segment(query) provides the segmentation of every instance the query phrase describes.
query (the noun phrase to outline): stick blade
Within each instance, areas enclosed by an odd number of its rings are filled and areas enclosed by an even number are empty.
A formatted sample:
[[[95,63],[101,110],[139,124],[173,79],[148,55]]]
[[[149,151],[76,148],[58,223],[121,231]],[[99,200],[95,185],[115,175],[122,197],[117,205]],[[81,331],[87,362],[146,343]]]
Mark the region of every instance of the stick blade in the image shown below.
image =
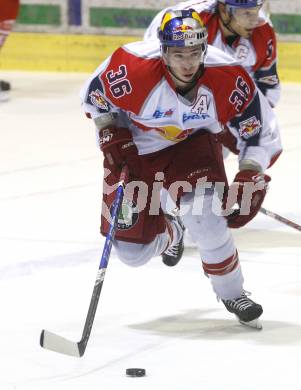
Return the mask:
[[[54,351],[55,352],[67,355],[76,357],[80,357],[83,355],[82,354],[79,349],[79,345],[77,342],[73,342],[65,338],[53,333],[46,330],[42,330],[40,337],[40,344],[43,348]]]

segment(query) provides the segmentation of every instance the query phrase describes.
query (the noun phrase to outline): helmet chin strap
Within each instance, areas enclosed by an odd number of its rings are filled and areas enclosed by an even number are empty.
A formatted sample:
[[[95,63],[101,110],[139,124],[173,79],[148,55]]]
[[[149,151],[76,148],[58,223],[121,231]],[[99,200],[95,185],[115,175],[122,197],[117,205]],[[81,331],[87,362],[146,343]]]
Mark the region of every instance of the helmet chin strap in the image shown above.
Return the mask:
[[[233,17],[234,16],[230,15],[230,18],[228,23],[225,23],[221,15],[219,14],[221,22],[222,22],[223,26],[227,29],[232,33],[237,36],[240,36],[240,34],[238,34],[238,32],[233,29],[230,25],[232,21]]]

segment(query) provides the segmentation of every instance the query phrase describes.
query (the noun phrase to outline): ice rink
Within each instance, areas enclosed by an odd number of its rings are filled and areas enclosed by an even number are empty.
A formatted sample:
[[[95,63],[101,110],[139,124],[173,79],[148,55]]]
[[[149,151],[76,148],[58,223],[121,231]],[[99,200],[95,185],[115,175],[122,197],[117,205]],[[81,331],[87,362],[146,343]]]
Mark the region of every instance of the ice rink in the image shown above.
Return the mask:
[[[177,267],[169,268],[163,265],[160,258],[155,258],[144,267],[133,269],[122,264],[112,253],[91,336],[85,355],[79,359],[57,354],[39,347],[40,332],[44,328],[76,341],[80,339],[98,267],[104,239],[98,235],[101,199],[102,159],[96,146],[93,124],[82,114],[78,96],[79,90],[88,74],[72,74],[1,72],[1,78],[10,81],[13,86],[10,102],[0,104],[0,311],[0,390],[7,390],[215,390],[300,390],[301,334],[301,233],[261,214],[246,227],[234,232],[245,277],[245,288],[253,293],[252,298],[263,305],[262,332],[242,327],[216,298],[207,279],[203,274],[197,249],[187,247],[184,257]],[[284,153],[270,173],[272,180],[264,206],[301,224],[301,113],[301,85],[285,84],[277,112],[282,131]],[[143,367],[148,374],[142,378],[131,378],[124,376],[127,367]],[[230,156],[226,163],[230,178],[237,168],[236,157]]]

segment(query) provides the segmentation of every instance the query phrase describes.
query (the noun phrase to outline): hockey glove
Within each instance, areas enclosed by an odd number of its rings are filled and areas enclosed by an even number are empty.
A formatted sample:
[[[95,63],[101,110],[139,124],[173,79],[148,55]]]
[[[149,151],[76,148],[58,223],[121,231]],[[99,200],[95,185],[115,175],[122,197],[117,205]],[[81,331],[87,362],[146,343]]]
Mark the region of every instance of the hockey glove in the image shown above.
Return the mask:
[[[99,144],[104,156],[104,167],[110,170],[113,175],[118,179],[122,168],[125,163],[128,166],[131,177],[139,177],[140,172],[139,167],[140,168],[138,151],[133,139],[132,135],[129,129],[125,128],[119,128],[109,127],[99,131]]]
[[[239,228],[245,225],[255,217],[259,210],[264,200],[268,188],[268,184],[271,179],[268,175],[252,170],[245,170],[237,173],[233,182],[227,192],[223,202],[223,207],[227,215],[226,217],[229,228]],[[229,214],[229,213],[236,202],[239,207]]]

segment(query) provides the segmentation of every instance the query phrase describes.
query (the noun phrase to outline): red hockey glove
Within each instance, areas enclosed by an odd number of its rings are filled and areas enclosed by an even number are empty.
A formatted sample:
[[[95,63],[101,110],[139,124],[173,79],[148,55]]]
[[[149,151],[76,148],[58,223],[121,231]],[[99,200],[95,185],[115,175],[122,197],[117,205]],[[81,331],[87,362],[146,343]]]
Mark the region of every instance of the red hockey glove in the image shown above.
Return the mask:
[[[99,142],[100,148],[104,154],[104,167],[109,169],[113,175],[118,179],[123,165],[123,164],[127,164],[130,173],[132,177],[139,177],[140,172],[139,167],[140,168],[138,151],[133,139],[131,132],[126,128],[119,128],[109,127],[99,131]]]
[[[245,170],[237,173],[235,177],[234,181],[227,192],[223,202],[223,207],[227,214],[228,214],[236,202],[240,208],[234,210],[230,215],[226,216],[227,221],[229,228],[239,228],[245,225],[255,217],[259,210],[264,200],[268,188],[268,184],[271,179],[268,175],[252,170]]]

